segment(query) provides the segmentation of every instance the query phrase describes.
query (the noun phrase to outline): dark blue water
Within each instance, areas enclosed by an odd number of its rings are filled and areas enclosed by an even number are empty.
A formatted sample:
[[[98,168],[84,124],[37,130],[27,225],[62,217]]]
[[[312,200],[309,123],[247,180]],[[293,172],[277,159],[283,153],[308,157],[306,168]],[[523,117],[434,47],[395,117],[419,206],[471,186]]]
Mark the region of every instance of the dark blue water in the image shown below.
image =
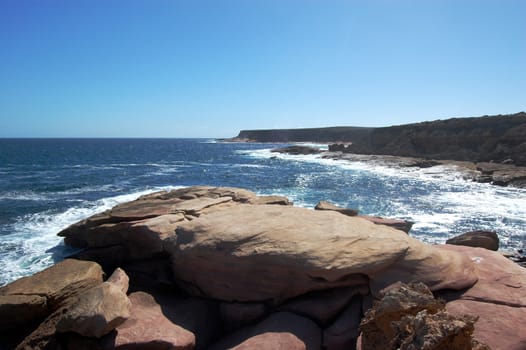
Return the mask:
[[[209,185],[243,187],[261,194],[280,194],[288,196],[299,206],[313,207],[319,200],[328,200],[340,205],[359,209],[362,213],[408,219],[416,222],[411,234],[426,241],[441,242],[453,235],[472,229],[493,229],[498,231],[505,249],[523,248],[526,235],[526,191],[464,181],[461,175],[453,169],[443,167],[427,169],[388,168],[377,164],[349,163],[325,160],[317,156],[290,156],[271,153],[270,148],[285,146],[278,144],[216,143],[209,140],[185,139],[0,139],[0,265],[2,269],[0,285],[22,276],[41,270],[70,253],[56,233],[70,224],[120,203],[134,199],[140,195],[154,191],[193,185]]]

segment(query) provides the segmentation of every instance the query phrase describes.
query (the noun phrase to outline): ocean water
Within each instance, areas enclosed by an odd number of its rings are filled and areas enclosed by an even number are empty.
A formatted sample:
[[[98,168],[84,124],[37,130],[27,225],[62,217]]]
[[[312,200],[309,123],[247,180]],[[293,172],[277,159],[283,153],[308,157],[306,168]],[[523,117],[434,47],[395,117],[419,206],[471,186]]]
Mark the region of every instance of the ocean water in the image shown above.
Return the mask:
[[[69,225],[96,213],[151,192],[194,185],[232,186],[246,188],[260,194],[278,194],[288,196],[296,205],[313,208],[319,200],[328,200],[338,205],[359,209],[361,213],[411,220],[415,222],[410,234],[427,242],[443,243],[449,237],[471,230],[480,229],[497,231],[501,240],[501,249],[511,250],[525,249],[526,229],[526,190],[500,187],[466,181],[455,168],[443,166],[424,169],[387,167],[372,163],[335,161],[323,159],[319,155],[297,156],[270,153],[271,148],[286,146],[282,144],[219,143],[204,139],[0,139],[0,285],[41,270],[62,259],[73,251],[64,245],[57,233]]]

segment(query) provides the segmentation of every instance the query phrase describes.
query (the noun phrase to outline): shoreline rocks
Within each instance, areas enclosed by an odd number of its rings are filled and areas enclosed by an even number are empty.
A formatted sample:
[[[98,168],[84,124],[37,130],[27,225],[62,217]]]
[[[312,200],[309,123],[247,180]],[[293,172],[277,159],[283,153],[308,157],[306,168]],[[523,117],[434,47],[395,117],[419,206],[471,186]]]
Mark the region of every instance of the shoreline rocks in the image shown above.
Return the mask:
[[[117,349],[121,348],[178,349],[323,349],[327,350],[370,349],[371,337],[362,326],[361,343],[359,325],[386,293],[402,283],[422,282],[417,289],[426,298],[441,297],[440,309],[428,306],[399,318],[395,332],[383,338],[386,342],[397,341],[410,349],[415,334],[421,334],[423,325],[431,339],[447,339],[448,344],[467,344],[471,336],[494,349],[521,349],[526,342],[526,333],[516,327],[526,316],[526,270],[493,251],[463,246],[425,244],[392,227],[371,222],[361,216],[348,216],[332,207],[328,210],[313,210],[295,207],[283,196],[259,196],[243,189],[197,186],[147,195],[75,224],[60,233],[68,243],[85,249],[79,256],[92,261],[68,259],[39,273],[0,288],[0,345],[21,349]],[[394,297],[392,305],[404,303],[405,292]],[[15,317],[26,310],[35,310],[22,320]],[[20,331],[16,335],[8,331],[14,327]],[[110,277],[103,282],[103,269]]]

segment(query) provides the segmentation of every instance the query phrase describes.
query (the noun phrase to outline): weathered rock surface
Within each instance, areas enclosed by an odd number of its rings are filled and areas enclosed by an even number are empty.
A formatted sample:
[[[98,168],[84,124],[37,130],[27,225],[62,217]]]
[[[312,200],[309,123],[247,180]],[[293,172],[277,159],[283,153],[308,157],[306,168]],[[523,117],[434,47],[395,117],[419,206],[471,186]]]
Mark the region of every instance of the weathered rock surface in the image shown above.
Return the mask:
[[[440,293],[441,297],[445,298],[448,302],[446,307],[449,312],[456,315],[466,314],[480,317],[475,325],[474,338],[488,345],[492,349],[511,349],[516,350],[526,348],[526,327],[520,327],[526,318],[526,270],[496,252],[485,249],[450,245],[438,246],[444,250],[461,252],[473,260],[475,268],[475,273],[478,279],[477,283],[467,290],[456,292]]]
[[[321,331],[314,322],[306,318],[287,312],[278,312],[270,316],[254,326],[246,327],[230,334],[212,346],[209,350],[236,349],[284,349],[321,350]]]
[[[194,349],[195,343],[195,336],[187,330],[171,322],[163,313],[160,306],[151,295],[143,292],[136,292],[129,295],[131,303],[131,315],[126,321],[117,327],[116,335],[111,335],[104,339],[103,347],[110,349],[149,349],[154,350],[158,349],[189,350]]]
[[[472,232],[467,232],[449,239],[445,242],[448,244],[475,247],[479,247],[484,248],[490,250],[497,251],[499,247],[499,239],[497,234],[493,231],[470,231]]]
[[[421,280],[433,290],[446,288],[459,289],[473,285],[477,279],[472,276],[473,269],[472,262],[461,254],[452,254],[422,243],[397,230],[384,226],[371,223],[364,219],[351,217],[328,211],[316,211],[285,206],[259,206],[243,205],[208,214],[181,225],[177,230],[177,239],[166,241],[166,246],[172,256],[174,273],[182,288],[191,294],[204,295],[220,300],[246,302],[272,300],[276,303],[312,291],[337,287],[370,284],[373,293],[397,281]]]
[[[125,271],[120,268],[117,268],[107,280],[106,282],[114,284],[115,286],[119,288],[124,295],[128,292],[129,284],[129,278]]]
[[[97,263],[68,259],[31,276],[22,278],[0,288],[0,331],[16,328],[46,317],[66,302],[69,298],[102,282],[102,269]]]
[[[415,349],[438,350],[454,349],[463,350],[471,350],[476,342],[472,339],[473,325],[477,318],[469,315],[453,315],[444,310],[445,303],[436,299],[427,287],[421,283],[412,283],[408,285],[398,283],[388,287],[383,293],[382,297],[373,308],[367,311],[359,326],[362,332],[360,346],[364,350],[389,350],[402,349],[406,350]]]
[[[400,321],[393,323],[396,330],[396,349],[404,350],[417,349],[428,350],[426,349],[447,350],[451,349],[462,350],[472,350],[475,345],[472,338],[473,329],[477,318],[470,316],[454,316],[443,310],[434,313],[430,313],[426,310],[422,310],[415,315],[407,315],[402,317]]]
[[[333,323],[323,331],[323,345],[325,350],[344,350],[356,348],[356,344],[359,333],[359,327],[362,316],[362,298],[358,296],[353,298],[349,304],[345,307],[341,313]]]
[[[264,317],[267,313],[267,308],[264,303],[230,303],[222,302],[219,309],[224,328],[228,331],[236,329],[242,326],[254,323]]]
[[[105,282],[101,284],[81,293],[75,301],[67,308],[63,312],[60,319],[56,325],[56,330],[61,333],[68,332],[73,332],[86,337],[92,337],[99,338],[107,334],[125,321],[130,315],[130,301],[118,286],[109,282]]]
[[[412,227],[413,223],[409,221],[403,220],[384,218],[376,216],[358,215],[358,211],[354,209],[348,208],[342,208],[329,202],[325,201],[321,201],[313,208],[316,210],[324,210],[335,211],[345,215],[352,216],[358,216],[379,225],[385,225],[408,233]]]
[[[315,206],[314,210],[326,210],[335,211],[345,215],[351,216],[355,216],[358,215],[358,211],[353,209],[347,208],[342,208],[329,202],[325,201],[321,201]]]
[[[363,348],[482,349],[482,345],[471,342],[471,335],[495,349],[522,349],[526,343],[526,332],[518,326],[526,317],[526,271],[497,253],[485,249],[450,245],[431,246],[416,240],[399,230],[370,222],[371,218],[344,215],[334,210],[313,210],[292,207],[286,197],[257,195],[241,189],[199,186],[149,195],[88,219],[64,231],[70,242],[86,247],[85,256],[126,262],[103,283],[101,267],[91,262],[68,260],[27,279],[22,279],[0,289],[0,325],[9,332],[17,325],[27,327],[27,337],[19,344],[18,349],[66,349],[155,348],[208,349],[213,342],[213,349],[353,349],[357,341],[360,319],[372,305],[373,297],[384,297],[362,321]],[[435,300],[428,287],[447,301],[447,312],[441,311],[445,304]],[[422,281],[407,289],[400,282]],[[125,294],[128,290],[140,292],[130,294],[131,304]]]
[[[309,293],[293,299],[278,307],[278,310],[291,312],[308,317],[323,326],[328,326],[345,308],[350,302],[353,297],[357,295],[365,295],[369,294],[369,289],[367,285],[361,285],[361,286],[337,288],[314,292]]]
[[[176,228],[181,224],[204,214],[230,207],[239,203],[252,204],[290,204],[287,198],[278,196],[259,196],[247,190],[235,188],[223,188],[203,186],[196,186],[164,192],[158,192],[143,196],[136,200],[118,205],[110,210],[93,216],[69,227],[59,233],[64,239],[66,244],[76,247],[88,249],[76,255],[76,258],[94,260],[111,269],[129,262],[154,258],[165,253],[164,246],[164,241],[168,238],[174,237]]]
[[[395,229],[400,230],[404,232],[409,233],[410,230],[413,224],[413,222],[405,220],[394,219],[386,218],[375,216],[360,215],[359,217],[360,217],[374,223],[379,225],[383,225],[391,227]]]

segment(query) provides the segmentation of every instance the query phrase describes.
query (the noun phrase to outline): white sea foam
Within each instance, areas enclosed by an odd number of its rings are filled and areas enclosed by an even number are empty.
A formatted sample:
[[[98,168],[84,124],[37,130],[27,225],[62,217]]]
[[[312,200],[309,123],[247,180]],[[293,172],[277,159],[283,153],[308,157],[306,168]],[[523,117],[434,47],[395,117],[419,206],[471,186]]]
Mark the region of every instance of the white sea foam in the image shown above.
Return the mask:
[[[21,217],[12,226],[12,233],[2,237],[1,263],[4,267],[0,280],[0,286],[21,277],[35,273],[53,264],[56,258],[61,259],[63,254],[66,249],[63,244],[62,238],[57,236],[58,232],[72,224],[95,214],[109,209],[118,204],[134,200],[140,196],[161,190],[169,190],[181,187],[168,186],[149,189],[129,194],[115,196],[104,198],[91,202],[84,202],[59,213],[46,211]]]
[[[526,189],[507,187],[507,188],[465,180],[463,173],[453,166],[443,165],[427,168],[404,167],[392,166],[373,161],[354,161],[325,159],[318,155],[294,155],[271,153],[269,148],[239,152],[252,158],[265,159],[278,159],[293,162],[305,162],[323,165],[329,169],[349,170],[349,173],[336,172],[349,181],[350,178],[364,176],[381,181],[383,186],[389,190],[392,197],[381,199],[389,202],[387,207],[382,207],[376,212],[367,212],[366,214],[386,216],[414,221],[412,234],[428,242],[443,243],[448,238],[469,230],[493,230],[498,232],[502,247],[509,249],[526,249]],[[308,192],[319,174],[313,172],[300,174],[295,180],[294,187],[289,192],[282,194],[293,198],[296,204],[310,207],[314,204],[304,200],[303,194]],[[365,203],[374,199],[358,195],[352,198],[353,203]],[[415,194],[420,187],[429,189],[420,194]]]

